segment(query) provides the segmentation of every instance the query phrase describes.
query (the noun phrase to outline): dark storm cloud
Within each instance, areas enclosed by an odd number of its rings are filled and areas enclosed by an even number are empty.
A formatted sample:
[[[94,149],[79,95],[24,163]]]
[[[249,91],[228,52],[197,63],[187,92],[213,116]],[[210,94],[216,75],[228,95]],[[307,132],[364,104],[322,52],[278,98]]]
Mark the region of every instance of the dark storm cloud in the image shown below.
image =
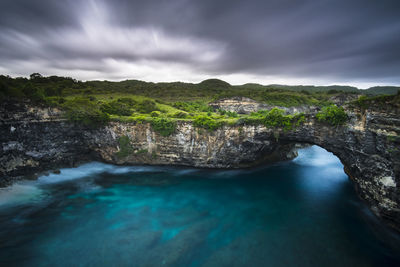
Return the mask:
[[[164,71],[160,78],[179,79],[202,77],[241,74],[256,77],[269,77],[306,78],[317,81],[322,80],[344,82],[400,83],[400,2],[392,0],[320,0],[316,1],[300,0],[239,1],[191,0],[140,1],[116,0],[111,1],[3,0],[0,5],[0,71],[27,75],[36,65],[42,72],[68,72],[75,69],[74,74],[86,78],[138,78]],[[146,75],[137,73],[141,66]],[[179,75],[178,70],[185,74]]]
[[[76,26],[74,13],[70,12],[73,5],[67,1],[43,0],[2,0],[0,3],[0,26],[2,30],[9,29],[31,32],[38,32],[42,31],[48,27]]]

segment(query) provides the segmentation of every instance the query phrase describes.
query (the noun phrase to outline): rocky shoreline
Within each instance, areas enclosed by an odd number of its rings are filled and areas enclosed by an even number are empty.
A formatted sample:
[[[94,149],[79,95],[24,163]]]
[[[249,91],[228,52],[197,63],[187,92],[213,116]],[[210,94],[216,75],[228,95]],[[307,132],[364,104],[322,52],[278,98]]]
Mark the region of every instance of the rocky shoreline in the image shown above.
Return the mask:
[[[175,133],[166,137],[156,133],[148,123],[141,124],[113,122],[103,128],[92,129],[72,124],[62,119],[61,112],[57,109],[34,106],[24,103],[9,103],[1,107],[0,130],[0,173],[1,177],[0,184],[5,185],[12,183],[18,177],[69,166],[75,166],[79,163],[96,160],[116,164],[127,164],[174,165],[207,168],[239,168],[295,158],[296,154],[296,144],[301,143],[318,145],[334,153],[342,161],[346,172],[353,181],[359,195],[368,205],[375,214],[395,229],[400,230],[400,153],[399,149],[400,137],[400,121],[398,111],[377,109],[364,110],[346,107],[350,120],[346,125],[334,127],[320,123],[311,115],[307,115],[304,124],[290,131],[268,128],[258,125],[246,125],[224,126],[214,131],[207,131],[196,128],[189,122],[179,122]]]

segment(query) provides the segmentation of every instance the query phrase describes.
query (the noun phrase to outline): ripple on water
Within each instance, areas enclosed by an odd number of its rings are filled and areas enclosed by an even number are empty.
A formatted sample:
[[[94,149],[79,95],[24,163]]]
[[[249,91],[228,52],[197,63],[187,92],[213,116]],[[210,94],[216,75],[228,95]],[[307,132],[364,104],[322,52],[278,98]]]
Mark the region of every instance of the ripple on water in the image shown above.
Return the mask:
[[[23,183],[21,182],[5,188],[0,188],[0,207],[6,207],[18,205],[26,203],[30,203],[39,202],[45,194],[45,192],[33,183]]]
[[[62,169],[60,174],[52,174],[40,177],[38,181],[31,181],[0,190],[0,205],[10,209],[0,209],[0,266],[9,266],[183,266],[391,266],[399,263],[398,247],[399,241],[366,210],[364,204],[358,199],[337,158],[317,146],[301,150],[295,161],[247,170],[205,170],[165,167],[121,167],[94,162],[76,168]]]

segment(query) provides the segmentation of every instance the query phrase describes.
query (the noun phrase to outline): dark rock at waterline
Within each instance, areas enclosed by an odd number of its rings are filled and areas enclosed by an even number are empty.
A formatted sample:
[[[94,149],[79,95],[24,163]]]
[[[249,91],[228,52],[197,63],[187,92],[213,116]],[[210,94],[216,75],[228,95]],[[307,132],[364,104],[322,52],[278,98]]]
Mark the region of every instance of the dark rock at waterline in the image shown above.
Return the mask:
[[[114,122],[107,126],[99,129],[89,129],[69,123],[62,119],[61,112],[56,109],[31,106],[29,103],[8,103],[0,107],[0,185],[4,186],[9,184],[18,177],[53,169],[75,166],[82,162],[96,160],[117,164],[127,164],[178,165],[211,168],[230,168],[247,167],[258,164],[295,158],[296,143],[316,144],[334,153],[342,161],[346,172],[353,181],[359,195],[369,206],[374,213],[394,228],[400,231],[400,129],[399,110],[395,109],[374,107],[364,110],[346,107],[349,118],[347,125],[334,127],[315,121],[315,109],[309,109],[304,124],[290,131],[251,125],[225,126],[213,132],[199,131],[189,122],[178,123],[176,132],[170,136],[164,137],[152,130],[150,124],[139,124]],[[118,139],[124,136],[129,138],[129,153],[121,157]]]

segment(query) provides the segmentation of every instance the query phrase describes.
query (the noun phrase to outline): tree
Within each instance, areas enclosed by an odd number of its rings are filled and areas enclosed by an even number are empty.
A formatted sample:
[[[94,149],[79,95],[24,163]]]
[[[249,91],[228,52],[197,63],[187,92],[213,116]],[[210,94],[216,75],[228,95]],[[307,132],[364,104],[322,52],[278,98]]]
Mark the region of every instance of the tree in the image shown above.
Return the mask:
[[[33,80],[43,78],[43,76],[39,73],[33,73],[30,75],[30,79]]]

